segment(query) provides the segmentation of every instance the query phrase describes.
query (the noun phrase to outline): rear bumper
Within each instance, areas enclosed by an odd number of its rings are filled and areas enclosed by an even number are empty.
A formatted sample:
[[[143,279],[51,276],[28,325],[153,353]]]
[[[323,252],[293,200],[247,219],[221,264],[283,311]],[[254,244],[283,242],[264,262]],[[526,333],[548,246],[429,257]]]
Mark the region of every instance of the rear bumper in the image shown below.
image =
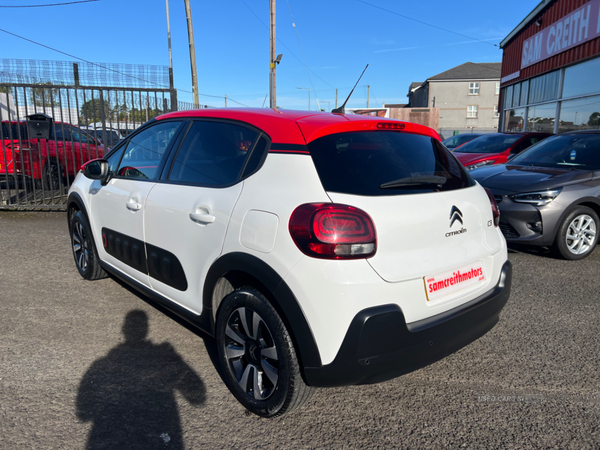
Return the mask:
[[[507,260],[502,269],[499,281],[495,287],[481,296],[459,307],[420,321],[407,324],[400,308],[396,305],[384,305],[366,309],[357,314],[351,324],[336,358],[329,364],[319,367],[304,367],[304,374],[308,385],[321,387],[376,383],[388,380],[424,367],[453,353],[482,336],[498,322],[500,313],[509,298],[511,286],[512,272],[511,264]]]

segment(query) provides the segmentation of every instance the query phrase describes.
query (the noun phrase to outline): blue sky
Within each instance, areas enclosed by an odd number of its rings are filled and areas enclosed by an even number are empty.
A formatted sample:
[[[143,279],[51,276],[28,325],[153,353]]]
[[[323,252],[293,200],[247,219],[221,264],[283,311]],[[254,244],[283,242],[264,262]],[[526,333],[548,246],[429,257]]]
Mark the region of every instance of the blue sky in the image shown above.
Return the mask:
[[[370,107],[380,106],[384,103],[405,103],[409,85],[466,62],[500,62],[502,53],[496,45],[538,4],[540,0],[506,0],[502,2],[465,0],[411,2],[395,0],[363,0],[374,5],[482,41],[476,41],[412,21],[357,0],[277,0],[277,52],[284,56],[277,70],[277,94],[279,107],[291,109],[308,109],[308,91],[296,87],[311,88],[311,109],[317,109],[317,97],[322,109],[334,108],[336,87],[342,104],[367,62],[369,66],[347,107],[367,107],[367,85],[371,86]],[[69,0],[0,0],[0,24],[0,28],[93,62],[168,65],[165,0],[101,0],[96,2],[43,8],[1,8],[8,5],[32,5],[63,2]],[[269,0],[190,0],[193,15],[199,87],[200,94],[224,96],[248,106],[261,107],[269,88]],[[184,0],[169,0],[175,82],[181,100],[192,102],[191,80]],[[63,55],[0,32],[1,58],[71,60]],[[200,95],[200,103],[224,107],[224,100]],[[292,22],[296,25],[300,46]],[[303,63],[303,54],[310,72]]]

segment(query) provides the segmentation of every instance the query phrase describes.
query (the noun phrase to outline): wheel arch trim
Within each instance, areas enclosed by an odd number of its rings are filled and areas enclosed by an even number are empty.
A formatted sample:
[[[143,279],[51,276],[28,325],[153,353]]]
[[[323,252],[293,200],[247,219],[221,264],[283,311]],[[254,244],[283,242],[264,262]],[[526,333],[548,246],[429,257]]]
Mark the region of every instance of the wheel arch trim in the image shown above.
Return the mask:
[[[82,212],[85,216],[91,228],[91,223],[88,216],[87,209],[83,200],[80,195],[76,192],[71,192],[68,197],[67,202],[67,220],[70,234],[71,230],[71,207],[74,203],[77,206],[78,210]]]
[[[234,252],[222,256],[214,262],[207,274],[203,289],[203,309],[213,310],[213,295],[218,281],[229,273],[234,272],[241,272],[259,281],[268,291],[263,293],[272,302],[274,307],[282,315],[282,319],[289,328],[297,351],[301,367],[318,367],[322,365],[320,355],[316,341],[296,297],[280,275],[266,263],[258,258],[249,254],[241,252]],[[217,312],[211,315],[211,325],[214,334],[215,327],[214,318]]]
[[[567,206],[561,214],[559,218],[555,223],[553,234],[552,242],[555,242],[557,238],[558,232],[563,222],[570,213],[577,207],[582,206],[590,208],[600,217],[600,200],[596,197],[582,197]]]

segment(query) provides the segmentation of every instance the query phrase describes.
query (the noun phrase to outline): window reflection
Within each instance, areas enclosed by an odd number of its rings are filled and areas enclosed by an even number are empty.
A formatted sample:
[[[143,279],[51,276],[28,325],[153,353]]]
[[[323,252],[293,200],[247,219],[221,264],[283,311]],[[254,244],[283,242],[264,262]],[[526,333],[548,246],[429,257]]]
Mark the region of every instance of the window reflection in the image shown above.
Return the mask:
[[[561,104],[559,127],[559,132],[578,130],[595,129],[600,129],[600,96],[594,96],[575,100],[565,101]]]
[[[529,107],[527,122],[527,130],[534,132],[544,132],[553,133],[556,115],[556,103],[551,103],[553,104],[541,105],[533,107]]]
[[[600,70],[600,57],[592,60],[569,67],[565,71],[562,97],[566,98],[584,94],[599,92],[600,90],[600,79],[597,74]]]
[[[518,108],[520,109],[511,110],[506,112],[506,132],[522,132],[523,130],[524,120],[525,108]]]

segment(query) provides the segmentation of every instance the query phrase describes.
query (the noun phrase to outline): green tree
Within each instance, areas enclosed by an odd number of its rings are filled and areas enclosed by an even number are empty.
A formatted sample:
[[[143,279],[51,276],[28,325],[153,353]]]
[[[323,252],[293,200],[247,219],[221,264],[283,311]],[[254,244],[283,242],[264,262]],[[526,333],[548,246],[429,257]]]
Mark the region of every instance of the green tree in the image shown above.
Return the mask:
[[[57,107],[61,106],[61,97],[60,88],[52,87],[48,87],[54,85],[50,82],[45,83],[39,83],[39,87],[31,88],[30,93],[30,101],[34,104],[39,107]]]
[[[104,120],[111,120],[112,116],[112,112],[110,106],[107,102],[103,102],[98,98],[94,98],[87,101],[81,105],[80,110],[80,121],[87,125],[91,123],[98,122],[102,122],[102,112],[104,112]]]
[[[599,127],[600,125],[600,112],[593,112],[590,116],[589,118],[588,125],[592,127]]]

